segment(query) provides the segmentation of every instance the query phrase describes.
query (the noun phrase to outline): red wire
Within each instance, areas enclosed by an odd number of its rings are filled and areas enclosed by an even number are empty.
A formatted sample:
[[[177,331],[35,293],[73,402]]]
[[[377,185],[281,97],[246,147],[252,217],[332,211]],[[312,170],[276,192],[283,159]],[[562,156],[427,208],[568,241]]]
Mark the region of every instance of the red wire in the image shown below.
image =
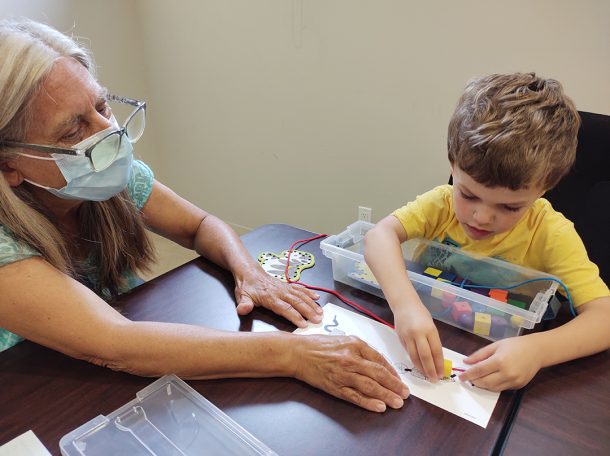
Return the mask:
[[[290,256],[296,244],[305,243],[327,236],[326,234],[320,234],[313,237],[301,240],[295,241],[288,250],[287,261],[285,268],[285,277],[288,284],[292,283],[300,285],[310,289],[325,292],[335,296],[345,303],[357,309],[363,313],[393,329],[394,329],[394,326],[377,315],[354,302],[346,298],[334,290],[309,285],[299,281],[292,281],[289,276]],[[464,372],[466,370],[462,368],[453,367],[452,371]]]
[[[292,283],[300,285],[310,289],[320,291],[331,294],[335,296],[345,303],[385,325],[393,329],[394,329],[394,326],[380,317],[356,303],[346,298],[334,290],[309,285],[299,281],[294,281],[290,279],[289,275],[290,257],[295,245],[312,241],[327,236],[326,234],[320,234],[313,237],[296,241],[291,246],[288,251],[287,258],[287,262],[285,268],[285,277],[288,284]]]

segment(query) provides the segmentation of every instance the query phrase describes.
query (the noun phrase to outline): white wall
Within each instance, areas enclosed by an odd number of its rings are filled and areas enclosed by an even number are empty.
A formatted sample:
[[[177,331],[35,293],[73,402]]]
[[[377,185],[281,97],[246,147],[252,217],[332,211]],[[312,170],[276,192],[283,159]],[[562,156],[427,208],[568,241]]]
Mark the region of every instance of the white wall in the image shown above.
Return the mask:
[[[157,177],[190,200],[230,222],[240,231],[266,223],[284,222],[319,232],[336,233],[356,218],[357,205],[371,206],[376,221],[414,196],[447,179],[446,126],[461,90],[471,76],[493,72],[534,71],[560,80],[581,110],[610,114],[610,2],[603,0],[423,1],[373,0],[197,0],[17,1],[0,2],[0,16],[11,12],[46,20],[64,31],[76,23],[76,33],[90,38],[102,82],[116,92],[149,101],[149,121],[144,141],[135,150],[154,167]]]
[[[163,165],[156,174],[183,195],[234,224],[252,227],[271,222],[284,222],[320,232],[336,233],[356,218],[356,205],[371,206],[375,221],[433,185],[446,182],[448,171],[446,156],[446,126],[461,90],[471,76],[493,72],[534,71],[561,81],[580,109],[610,114],[610,2],[603,0],[572,1],[540,0],[433,2],[386,0],[242,0],[188,1],[140,0],[139,7],[151,87],[151,118],[154,122]]]

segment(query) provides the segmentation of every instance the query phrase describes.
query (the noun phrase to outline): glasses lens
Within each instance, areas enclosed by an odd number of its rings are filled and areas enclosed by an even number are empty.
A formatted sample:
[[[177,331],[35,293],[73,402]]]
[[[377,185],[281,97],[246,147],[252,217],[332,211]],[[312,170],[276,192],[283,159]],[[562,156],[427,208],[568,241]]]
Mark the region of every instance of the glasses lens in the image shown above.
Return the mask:
[[[102,171],[112,164],[118,154],[120,145],[121,137],[120,133],[118,131],[111,134],[95,145],[91,151],[90,156],[93,167],[95,171]]]
[[[137,142],[141,137],[144,131],[145,125],[145,110],[143,106],[140,106],[128,121],[125,127],[127,137],[131,143]]]

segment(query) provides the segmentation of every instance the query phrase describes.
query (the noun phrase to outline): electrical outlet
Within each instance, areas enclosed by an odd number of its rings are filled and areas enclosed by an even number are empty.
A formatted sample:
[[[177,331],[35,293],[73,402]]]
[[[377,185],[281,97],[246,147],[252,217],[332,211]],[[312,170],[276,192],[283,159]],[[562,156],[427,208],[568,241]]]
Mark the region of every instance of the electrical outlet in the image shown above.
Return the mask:
[[[358,208],[358,220],[367,222],[371,222],[372,218],[372,209],[368,207],[360,206]]]

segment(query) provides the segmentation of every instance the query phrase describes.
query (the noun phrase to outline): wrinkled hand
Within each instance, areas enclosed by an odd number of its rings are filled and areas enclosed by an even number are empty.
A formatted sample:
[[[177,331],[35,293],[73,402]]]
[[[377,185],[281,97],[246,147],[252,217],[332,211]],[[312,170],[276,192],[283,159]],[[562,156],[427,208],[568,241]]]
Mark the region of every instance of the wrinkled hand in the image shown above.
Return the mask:
[[[322,308],[314,301],[320,298],[316,293],[299,285],[285,283],[267,274],[260,268],[251,270],[247,277],[236,279],[235,293],[237,305],[237,314],[246,315],[252,311],[255,306],[262,306],[287,319],[300,328],[308,326],[306,320],[316,323],[322,321]]]
[[[540,357],[540,351],[533,347],[527,335],[497,341],[481,349],[464,359],[465,363],[473,365],[458,377],[463,381],[469,381],[479,387],[498,392],[508,389],[516,389],[525,386],[534,376],[542,366],[542,361]]]
[[[423,372],[431,382],[435,382],[443,376],[444,370],[444,364],[442,347],[438,331],[430,314],[426,308],[422,305],[411,305],[399,314],[395,314],[395,330],[402,344],[407,351],[411,360],[419,371]]]
[[[385,411],[387,406],[397,409],[402,407],[409,394],[407,386],[403,383],[395,370],[383,356],[357,337],[347,336],[305,335],[297,342],[296,349],[300,356],[296,362],[295,377],[336,397],[350,402],[370,411],[381,412]]]

